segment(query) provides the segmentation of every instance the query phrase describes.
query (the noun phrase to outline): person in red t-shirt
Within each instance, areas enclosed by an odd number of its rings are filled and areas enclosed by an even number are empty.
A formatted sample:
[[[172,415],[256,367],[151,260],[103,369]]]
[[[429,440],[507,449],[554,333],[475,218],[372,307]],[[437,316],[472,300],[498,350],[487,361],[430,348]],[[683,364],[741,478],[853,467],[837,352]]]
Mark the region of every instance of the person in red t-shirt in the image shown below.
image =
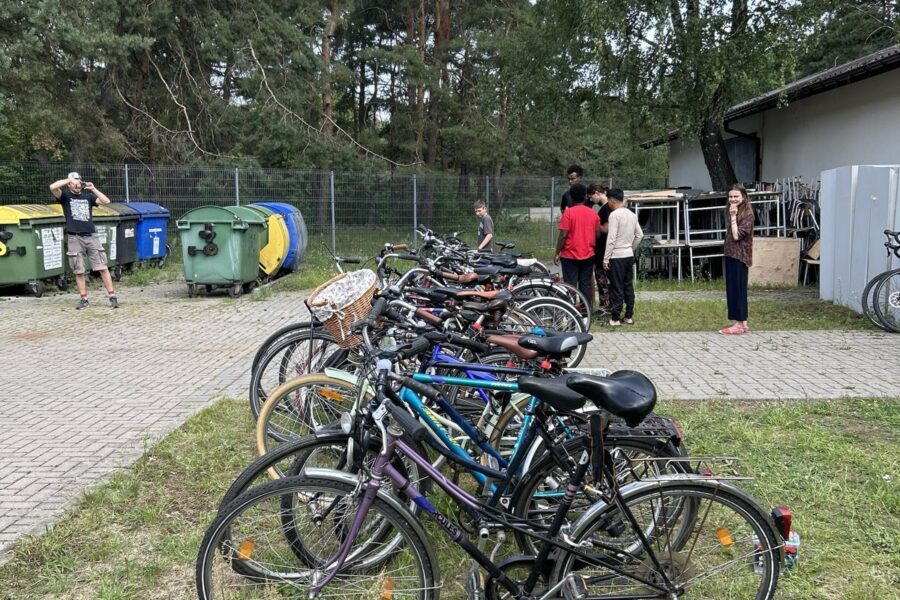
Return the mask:
[[[570,188],[571,205],[563,214],[559,224],[559,235],[554,263],[561,264],[564,281],[577,288],[584,294],[592,308],[593,298],[591,283],[593,273],[596,241],[600,228],[600,220],[596,212],[586,205],[587,191],[585,185],[577,184]]]

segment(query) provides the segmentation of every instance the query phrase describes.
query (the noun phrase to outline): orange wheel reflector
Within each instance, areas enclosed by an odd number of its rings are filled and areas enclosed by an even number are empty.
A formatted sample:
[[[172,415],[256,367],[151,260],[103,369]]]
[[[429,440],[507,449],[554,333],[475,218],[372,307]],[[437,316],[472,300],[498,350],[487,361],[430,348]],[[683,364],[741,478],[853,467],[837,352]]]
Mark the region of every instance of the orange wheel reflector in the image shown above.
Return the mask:
[[[721,527],[716,530],[716,535],[720,542],[722,546],[726,547],[731,547],[733,544],[733,540],[728,529],[724,527]]]
[[[319,392],[320,395],[331,400],[338,401],[343,401],[345,397],[342,393],[337,391],[325,389],[320,389]]]
[[[240,545],[238,552],[238,559],[242,561],[250,560],[252,554],[255,548],[255,542],[248,539],[243,541]]]
[[[392,600],[395,586],[393,579],[387,577],[383,583],[382,587],[381,600]]]

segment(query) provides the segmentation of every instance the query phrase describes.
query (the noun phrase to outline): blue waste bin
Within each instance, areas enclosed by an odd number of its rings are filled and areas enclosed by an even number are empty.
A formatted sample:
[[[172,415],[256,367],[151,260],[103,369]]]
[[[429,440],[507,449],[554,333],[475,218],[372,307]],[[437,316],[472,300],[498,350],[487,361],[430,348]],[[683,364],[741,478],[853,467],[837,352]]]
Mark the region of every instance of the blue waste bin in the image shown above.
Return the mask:
[[[157,260],[161,263],[166,258],[167,252],[166,234],[168,221],[170,215],[167,209],[153,202],[138,201],[123,203],[138,213],[138,218],[136,235],[137,247],[137,261],[144,261]]]
[[[263,207],[282,215],[287,226],[291,241],[289,250],[282,266],[283,270],[294,271],[298,269],[306,248],[308,239],[308,234],[303,217],[299,209],[287,203],[279,202],[255,202],[252,204]]]

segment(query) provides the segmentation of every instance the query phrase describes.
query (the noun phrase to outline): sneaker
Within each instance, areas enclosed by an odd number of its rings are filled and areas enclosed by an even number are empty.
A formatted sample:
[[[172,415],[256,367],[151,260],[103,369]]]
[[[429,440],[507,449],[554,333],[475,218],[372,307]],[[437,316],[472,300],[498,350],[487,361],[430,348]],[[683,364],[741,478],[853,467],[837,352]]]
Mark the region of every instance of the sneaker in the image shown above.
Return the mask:
[[[635,319],[626,317],[624,320],[625,325],[626,324],[632,325],[634,324],[634,320]]]
[[[119,308],[119,305],[116,296],[109,296],[109,299],[111,307],[115,309]]]
[[[617,327],[621,326],[621,321],[615,320],[610,319],[608,323],[610,326]]]
[[[76,310],[81,310],[86,308],[89,307],[89,303],[87,298],[85,297],[81,297],[83,298],[80,298],[79,302],[76,307]]]

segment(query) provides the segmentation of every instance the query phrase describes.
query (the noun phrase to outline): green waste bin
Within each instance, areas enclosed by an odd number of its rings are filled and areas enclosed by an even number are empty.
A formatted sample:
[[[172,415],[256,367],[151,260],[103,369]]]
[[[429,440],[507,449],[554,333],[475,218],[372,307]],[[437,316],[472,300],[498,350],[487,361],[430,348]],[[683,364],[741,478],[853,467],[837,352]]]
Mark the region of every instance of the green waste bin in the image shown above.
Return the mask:
[[[217,287],[227,287],[230,295],[236,297],[254,287],[260,275],[259,264],[259,254],[267,235],[267,217],[260,212],[246,207],[236,206],[223,207],[206,206],[189,211],[176,221],[181,243],[185,276],[189,296],[195,295],[199,286],[205,286],[207,294]]]
[[[67,283],[65,276],[66,265],[64,243],[64,229],[65,219],[58,205],[11,205],[0,207],[0,285],[26,285],[37,298],[43,294],[45,280],[53,280],[61,288],[65,288]]]
[[[120,203],[111,203],[101,207],[117,214],[119,219],[116,225],[115,236],[116,265],[113,271],[113,276],[118,279],[125,268],[130,269],[138,259],[137,244],[137,226],[140,216],[138,212],[126,204]]]

